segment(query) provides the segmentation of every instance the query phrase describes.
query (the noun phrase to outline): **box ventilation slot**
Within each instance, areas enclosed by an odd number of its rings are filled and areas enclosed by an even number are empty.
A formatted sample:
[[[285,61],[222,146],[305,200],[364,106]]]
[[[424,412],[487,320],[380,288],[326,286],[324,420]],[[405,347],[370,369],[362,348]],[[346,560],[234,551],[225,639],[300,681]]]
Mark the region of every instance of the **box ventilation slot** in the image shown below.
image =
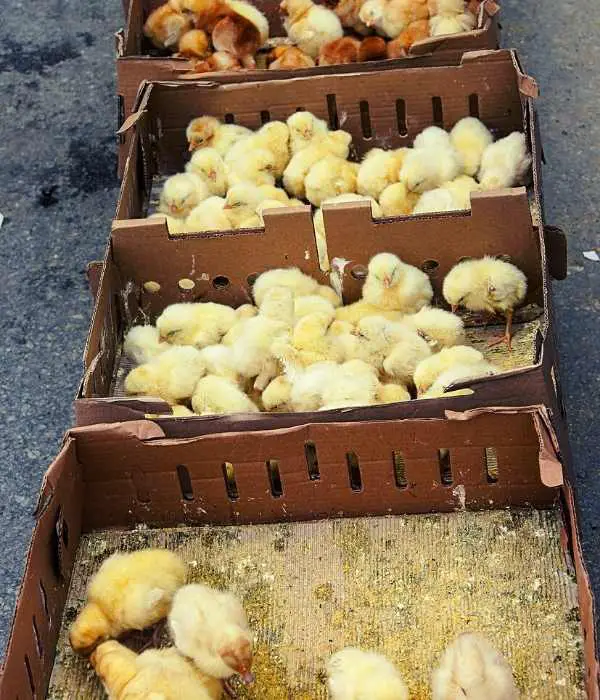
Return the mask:
[[[264,110],[260,112],[260,116],[261,122],[264,126],[264,124],[269,122],[270,120],[270,113],[268,110]]]
[[[33,699],[36,697],[36,693],[32,670],[30,663],[29,658],[26,654],[24,659],[27,675]]]
[[[432,108],[433,124],[439,127],[443,127],[444,123],[443,116],[443,111],[442,102],[440,97],[436,96],[437,97],[432,97]]]
[[[306,441],[304,447],[308,473],[309,478],[312,482],[320,479],[320,475],[317,452],[315,443],[311,441]]]
[[[498,460],[496,448],[492,447],[485,447],[485,459],[487,482],[491,484],[498,482]]]
[[[347,452],[346,457],[350,486],[353,491],[360,491],[362,488],[362,480],[359,461],[357,454],[354,452]]]
[[[451,485],[453,480],[451,468],[450,451],[446,448],[442,448],[438,450],[438,458],[440,474],[440,480],[442,485],[447,486]]]
[[[403,489],[407,488],[408,484],[405,473],[405,462],[404,457],[402,453],[398,451],[393,451],[392,455],[393,457],[393,463],[394,469],[395,481],[397,488]]]
[[[396,99],[396,112],[397,126],[399,135],[403,136],[407,136],[408,132],[406,120],[406,107],[404,99]]]
[[[176,469],[182,498],[187,501],[192,501],[194,498],[193,488],[189,472],[185,465],[177,465]]]
[[[38,656],[43,659],[44,651],[35,616],[33,616],[32,621],[33,634],[38,655]]]
[[[41,580],[39,582],[39,587],[41,600],[43,609],[46,616],[49,617],[50,615],[49,611],[48,604],[47,594],[44,586]]]
[[[329,119],[329,125],[332,130],[336,130],[339,129],[339,122],[337,108],[336,96],[333,94],[326,95],[328,111]]]
[[[239,498],[239,494],[235,477],[235,473],[234,468],[232,463],[228,462],[224,462],[222,466],[223,473],[227,494],[230,500],[236,500]]]
[[[279,461],[276,459],[271,459],[266,462],[268,478],[269,478],[271,494],[275,498],[280,498],[283,494],[283,489],[279,467]]]
[[[373,136],[371,121],[370,117],[369,102],[362,100],[359,104],[360,113],[361,121],[361,127],[363,135],[365,139],[369,139]]]
[[[469,112],[470,116],[477,118],[479,117],[479,99],[477,94],[470,94],[469,97]]]

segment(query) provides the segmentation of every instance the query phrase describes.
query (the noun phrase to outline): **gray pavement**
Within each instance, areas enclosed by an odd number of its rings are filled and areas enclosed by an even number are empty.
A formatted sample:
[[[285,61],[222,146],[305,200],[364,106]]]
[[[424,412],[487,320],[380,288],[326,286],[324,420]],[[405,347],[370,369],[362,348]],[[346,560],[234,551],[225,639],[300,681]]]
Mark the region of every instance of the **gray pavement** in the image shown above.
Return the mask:
[[[0,403],[4,407],[0,443],[4,463],[0,475],[2,547],[0,570],[0,648],[6,639],[33,522],[32,515],[41,476],[59,447],[61,436],[72,420],[71,405],[82,371],[81,359],[91,308],[84,272],[87,261],[102,257],[118,190],[115,175],[114,31],[122,24],[120,0],[28,0],[1,4],[0,13],[0,209],[5,218],[0,231]],[[582,517],[583,544],[596,592],[600,596],[600,553],[597,533],[600,490],[593,424],[600,408],[600,331],[600,263],[587,262],[581,253],[598,245],[597,206],[600,183],[600,128],[596,116],[600,107],[600,55],[596,0],[565,0],[540,3],[503,0],[504,45],[519,48],[526,70],[538,78],[543,92],[539,105],[546,158],[545,176],[547,221],[563,226],[569,233],[569,279],[554,286],[558,315],[560,355]]]

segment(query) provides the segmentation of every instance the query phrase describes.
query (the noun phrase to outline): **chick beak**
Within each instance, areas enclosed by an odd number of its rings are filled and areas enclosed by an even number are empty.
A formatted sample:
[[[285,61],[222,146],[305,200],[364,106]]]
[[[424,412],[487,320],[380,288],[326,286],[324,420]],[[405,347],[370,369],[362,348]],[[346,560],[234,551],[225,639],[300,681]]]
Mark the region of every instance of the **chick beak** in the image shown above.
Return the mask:
[[[390,277],[386,276],[383,279],[383,287],[387,289],[391,287],[392,283],[392,281]]]
[[[192,152],[196,150],[199,146],[200,145],[194,142],[190,142],[189,145],[189,152]]]
[[[217,176],[216,171],[212,170],[208,172],[208,176],[210,180],[214,182],[215,181]]]
[[[350,334],[356,337],[358,337],[360,336],[360,332],[358,328],[353,328],[350,332]]]
[[[228,204],[226,204],[223,206],[223,210],[231,210],[233,209],[232,205]]]
[[[254,683],[255,679],[254,675],[251,671],[247,670],[239,674],[242,681],[247,685]]]
[[[451,307],[451,312],[455,314],[458,309],[458,305],[456,304],[452,304]]]
[[[172,214],[177,214],[178,212],[178,207],[175,205],[173,204],[169,206],[169,208]]]

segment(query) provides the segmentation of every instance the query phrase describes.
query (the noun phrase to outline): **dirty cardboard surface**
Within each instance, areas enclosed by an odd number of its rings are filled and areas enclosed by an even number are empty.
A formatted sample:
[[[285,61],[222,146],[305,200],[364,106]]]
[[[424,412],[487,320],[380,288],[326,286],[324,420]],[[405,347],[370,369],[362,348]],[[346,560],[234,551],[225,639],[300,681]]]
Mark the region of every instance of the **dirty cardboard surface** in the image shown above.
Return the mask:
[[[325,699],[322,670],[327,656],[347,644],[376,649],[390,656],[406,676],[414,700],[429,698],[428,676],[445,645],[459,632],[471,629],[485,633],[510,660],[523,698],[551,700],[584,698],[582,642],[578,619],[576,583],[566,564],[560,543],[561,518],[558,511],[502,510],[493,512],[323,521],[305,523],[226,527],[177,528],[163,530],[101,531],[82,536],[66,607],[49,697],[53,700],[78,697],[100,700],[103,696],[87,662],[76,657],[67,645],[67,628],[83,601],[86,582],[106,556],[117,550],[133,550],[148,546],[162,546],[179,552],[189,565],[189,580],[232,589],[242,597],[256,637],[255,685],[250,690],[240,689],[240,697],[267,700]]]

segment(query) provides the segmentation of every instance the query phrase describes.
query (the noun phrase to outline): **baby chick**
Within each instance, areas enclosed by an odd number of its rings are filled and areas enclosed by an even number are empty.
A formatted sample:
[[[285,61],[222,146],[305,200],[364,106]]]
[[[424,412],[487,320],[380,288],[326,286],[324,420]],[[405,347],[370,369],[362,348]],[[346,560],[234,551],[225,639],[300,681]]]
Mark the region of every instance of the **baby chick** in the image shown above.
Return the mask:
[[[334,361],[325,361],[311,365],[303,370],[298,368],[294,368],[290,370],[286,367],[286,374],[292,385],[288,403],[294,412],[306,412],[319,410],[323,403],[323,390],[325,383],[331,380],[338,366]]]
[[[474,178],[467,175],[461,175],[451,182],[447,182],[442,185],[442,188],[450,192],[454,201],[460,210],[471,210],[471,193],[481,191],[481,187]]]
[[[258,226],[261,226],[260,221],[256,215],[256,209],[265,199],[279,198],[275,187],[264,186],[260,187],[254,184],[248,183],[242,183],[231,186],[225,199],[224,211],[233,228],[240,228],[245,224],[247,228],[249,222],[256,220]],[[282,192],[286,202],[289,201],[286,195]],[[273,193],[278,196],[272,197]]]
[[[466,364],[455,364],[440,374],[425,392],[419,395],[419,398],[438,398],[449,392],[449,387],[458,382],[462,382],[480,377],[496,375],[498,372],[497,368],[489,362],[483,360],[476,363],[474,362]]]
[[[441,14],[431,17],[429,21],[430,36],[438,36],[455,34],[470,31],[475,27],[476,21],[476,17],[470,12],[466,11],[459,14]]]
[[[353,163],[334,155],[327,155],[311,167],[305,178],[305,189],[306,197],[314,206],[320,206],[324,200],[347,193],[352,193],[356,191],[356,183],[359,164]]]
[[[269,25],[267,17],[252,4],[243,0],[225,0],[230,11],[229,15],[220,19],[214,27],[211,34],[212,42],[216,51],[224,51],[238,59],[245,68],[256,68],[255,55],[259,49],[269,37]]]
[[[167,344],[160,341],[159,332],[154,326],[148,325],[144,326],[133,326],[127,333],[124,339],[123,348],[124,353],[138,364],[142,364],[148,361],[168,348]]]
[[[288,364],[295,363],[302,367],[324,361],[340,361],[342,357],[342,350],[336,337],[327,333],[333,317],[328,313],[315,312],[304,316],[295,324],[289,344],[287,348],[289,354],[284,353],[280,355],[281,359],[287,360]]]
[[[357,190],[358,194],[366,195],[378,199],[385,188],[394,183],[398,182],[400,168],[409,149],[403,148],[391,151],[386,151],[377,147],[367,152],[362,161],[357,176]]]
[[[427,0],[368,0],[362,5],[359,15],[360,19],[369,27],[374,29],[383,36],[393,39],[399,35],[408,25],[415,21],[429,18],[429,11],[427,5]]]
[[[262,393],[261,398],[263,406],[266,411],[282,411],[289,410],[288,405],[290,400],[292,384],[286,375],[280,375],[271,381]]]
[[[395,667],[385,656],[372,652],[368,652],[352,647],[346,647],[332,656],[327,663],[327,686],[331,700],[358,700],[363,698],[371,700],[408,700],[409,696],[408,688],[399,672]]]
[[[460,210],[461,206],[455,198],[450,190],[442,187],[439,187],[425,192],[420,196],[411,214],[415,215],[431,213],[440,213]]]
[[[233,325],[237,320],[235,311],[228,306],[211,302],[189,303],[185,302],[169,305],[158,318],[156,323],[161,339],[174,345],[192,345],[200,348],[218,343],[222,337]]]
[[[228,181],[231,186],[243,183],[248,183],[256,185],[275,185],[275,173],[276,159],[274,153],[268,149],[255,147],[250,150],[240,154],[234,146],[226,157]],[[235,156],[231,157],[231,151],[235,151]]]
[[[381,193],[379,199],[379,203],[384,217],[388,217],[407,216],[412,214],[414,208],[420,197],[418,193],[409,191],[404,182],[397,182],[386,187]]]
[[[291,268],[275,268],[267,271],[258,276],[253,285],[252,291],[256,305],[260,308],[269,290],[274,287],[286,287],[292,290],[293,297],[311,295],[317,293],[319,287],[318,282],[308,275],[304,273],[298,268],[293,267]]]
[[[432,700],[457,700],[462,697],[472,700],[518,700],[520,695],[514,680],[510,666],[506,660],[490,643],[483,635],[472,633],[463,633],[456,638],[443,654],[439,664],[432,674]]]
[[[242,604],[232,593],[215,590],[203,584],[189,584],[179,589],[174,597],[168,619],[169,626],[174,643],[179,652],[190,659],[201,672],[211,677],[227,680],[237,672],[245,683],[252,682],[252,635]]]
[[[407,384],[411,383],[414,372],[419,363],[430,356],[432,351],[428,343],[414,330],[405,326],[405,333],[401,340],[395,344],[383,362],[383,369],[386,374],[394,380]]]
[[[392,310],[384,310],[372,304],[368,303],[363,300],[360,300],[351,304],[343,306],[336,309],[336,319],[340,321],[350,323],[353,327],[362,319],[371,316],[382,316],[388,320],[397,321],[403,320],[403,314],[398,311]]]
[[[412,22],[400,32],[396,38],[388,42],[386,49],[387,58],[393,59],[407,56],[408,52],[412,45],[429,37],[429,19],[422,19]]]
[[[242,69],[242,66],[238,59],[224,51],[216,51],[203,61],[197,61],[194,66],[194,72],[199,73],[208,73],[230,71],[237,71]],[[222,155],[228,150],[225,146],[221,150],[223,151]]]
[[[374,36],[367,36],[361,40],[358,55],[358,62],[364,62],[380,60],[384,60],[388,58],[386,41],[382,37]]]
[[[482,155],[478,178],[483,190],[487,190],[500,188],[513,187],[522,183],[531,165],[532,160],[527,148],[525,134],[518,132],[513,132],[508,136],[487,146]]]
[[[273,49],[270,55],[271,61],[268,66],[269,70],[293,70],[312,67],[316,66],[315,60],[295,46],[278,46]]]
[[[334,12],[321,5],[316,4],[310,0],[283,0],[279,6],[286,14],[284,21],[284,27],[288,36],[296,46],[314,59],[318,56],[321,46],[343,36],[343,30],[340,20]]]
[[[294,321],[294,295],[293,290],[286,286],[273,286],[268,289],[264,296],[259,309],[259,315],[284,323],[291,327]]]
[[[226,194],[228,186],[226,166],[223,159],[217,150],[213,148],[204,148],[194,151],[190,160],[186,165],[186,172],[191,172],[203,179],[211,195],[222,197]]]
[[[360,20],[359,13],[364,0],[339,0],[334,8],[335,14],[339,17],[343,27],[352,29],[357,33],[361,35],[368,35],[370,32],[369,28]]]
[[[194,151],[200,148],[214,148],[221,156],[225,156],[228,150],[239,140],[248,137],[252,134],[251,130],[241,126],[233,124],[224,124],[214,117],[210,116],[201,116],[191,120],[186,129],[186,135],[189,145],[189,150]]]
[[[146,700],[153,698],[164,700],[220,700],[223,688],[219,680],[200,673],[191,662],[181,655],[174,648],[148,649],[139,655],[112,639],[99,645],[90,657],[90,662],[112,700]]]
[[[210,52],[210,41],[206,32],[201,29],[193,29],[186,32],[181,37],[178,43],[178,47],[177,55],[188,58],[201,59],[206,57]]]
[[[450,133],[450,139],[452,144],[461,157],[463,164],[463,170],[466,175],[475,176],[479,170],[483,153],[488,146],[493,142],[493,136],[487,127],[479,119],[472,117],[467,117],[458,121],[452,129]]]
[[[415,138],[413,145],[414,149],[435,148],[443,149],[451,147],[451,143],[450,134],[443,129],[437,126],[430,126],[421,131]]]
[[[323,120],[318,118],[308,111],[298,111],[291,115],[287,120],[287,125],[289,129],[291,155],[294,155],[301,150],[325,137],[330,132],[327,123]]]
[[[417,268],[403,262],[395,255],[391,253],[379,253],[369,261],[367,277],[362,290],[362,298],[368,303],[385,310],[400,311],[404,313],[415,313],[424,306],[430,303],[433,296],[433,290],[428,276]]]
[[[149,361],[131,370],[126,377],[124,387],[127,394],[136,395],[156,396],[171,404],[175,404],[187,399],[192,395],[195,386],[199,379],[205,374],[206,368],[198,350],[192,346],[173,346],[153,358]]]
[[[312,295],[298,296],[294,297],[294,321],[295,323],[304,317],[310,314],[317,313],[325,314],[329,318],[329,322],[333,321],[336,311],[334,306],[329,299],[317,294],[310,294]]]
[[[168,178],[165,182],[161,191],[158,211],[173,216],[182,218],[187,216],[194,207],[209,196],[209,191],[205,183],[201,178],[194,174],[187,172],[185,173],[179,173]]]
[[[278,361],[272,350],[273,342],[290,332],[289,324],[260,314],[257,316],[246,320],[242,325],[239,336],[232,345],[234,364],[237,372],[246,379],[255,379],[254,388],[261,392],[278,373]]]
[[[331,65],[348,64],[358,62],[358,57],[361,43],[356,37],[348,36],[344,36],[340,38],[323,44],[320,48],[318,59],[319,66]]]
[[[231,222],[224,209],[226,202],[224,198],[216,196],[210,196],[195,207],[191,211],[185,220],[185,228],[187,233],[210,231],[230,230],[232,226]]]
[[[183,234],[188,232],[185,224],[185,220],[171,215],[158,212],[156,212],[147,217],[149,219],[160,219],[165,222],[169,234]]]
[[[422,360],[415,369],[413,375],[413,380],[419,394],[421,394],[428,390],[441,374],[456,365],[478,365],[485,360],[483,354],[474,348],[463,345],[457,345],[453,347],[443,348],[438,352]]]
[[[482,311],[492,314],[502,313],[506,318],[505,335],[489,344],[494,345],[505,342],[511,350],[513,310],[524,302],[527,291],[527,279],[524,273],[513,264],[486,256],[480,259],[463,261],[454,266],[446,276],[443,285],[443,296],[454,312],[460,306],[472,311]]]
[[[450,347],[464,342],[464,323],[459,316],[441,309],[425,306],[415,314],[407,315],[402,319],[405,325],[415,329],[429,344],[432,349],[437,351],[443,347]]]
[[[381,404],[387,404],[407,401],[411,399],[411,395],[405,385],[396,383],[384,383],[379,385],[376,395],[376,403]]]
[[[199,415],[207,415],[241,413],[257,413],[259,409],[236,383],[227,377],[209,374],[198,381],[191,398],[192,409]]]
[[[365,406],[375,404],[379,384],[377,370],[369,364],[358,359],[352,359],[337,366],[323,386],[321,397],[322,404],[319,410],[328,410],[358,406]]]
[[[345,360],[359,359],[369,364],[379,371],[383,368],[384,361],[395,345],[405,339],[408,335],[416,336],[415,332],[407,328],[398,322],[391,321],[381,316],[368,316],[358,321],[354,330],[347,334],[343,334],[338,337],[338,343]]]
[[[208,345],[199,351],[205,366],[207,374],[224,377],[234,382],[238,382],[239,378],[236,372],[231,348],[222,344]]]
[[[161,549],[144,549],[130,553],[116,553],[105,560],[88,584],[86,604],[79,613],[69,632],[70,645],[77,653],[87,654],[100,642],[111,637],[116,637],[126,630],[142,630],[156,623],[167,615],[175,592],[185,583],[186,567],[180,558],[171,552]]]
[[[159,6],[151,12],[146,21],[143,28],[144,34],[157,47],[163,49],[173,48],[177,46],[181,38],[186,32],[192,28],[192,17],[176,10],[167,3]]]
[[[452,146],[447,147],[437,146],[427,146],[409,150],[404,159],[399,175],[400,181],[404,182],[409,191],[421,193],[434,189],[444,183],[455,179],[462,171],[462,162],[459,155]]]

